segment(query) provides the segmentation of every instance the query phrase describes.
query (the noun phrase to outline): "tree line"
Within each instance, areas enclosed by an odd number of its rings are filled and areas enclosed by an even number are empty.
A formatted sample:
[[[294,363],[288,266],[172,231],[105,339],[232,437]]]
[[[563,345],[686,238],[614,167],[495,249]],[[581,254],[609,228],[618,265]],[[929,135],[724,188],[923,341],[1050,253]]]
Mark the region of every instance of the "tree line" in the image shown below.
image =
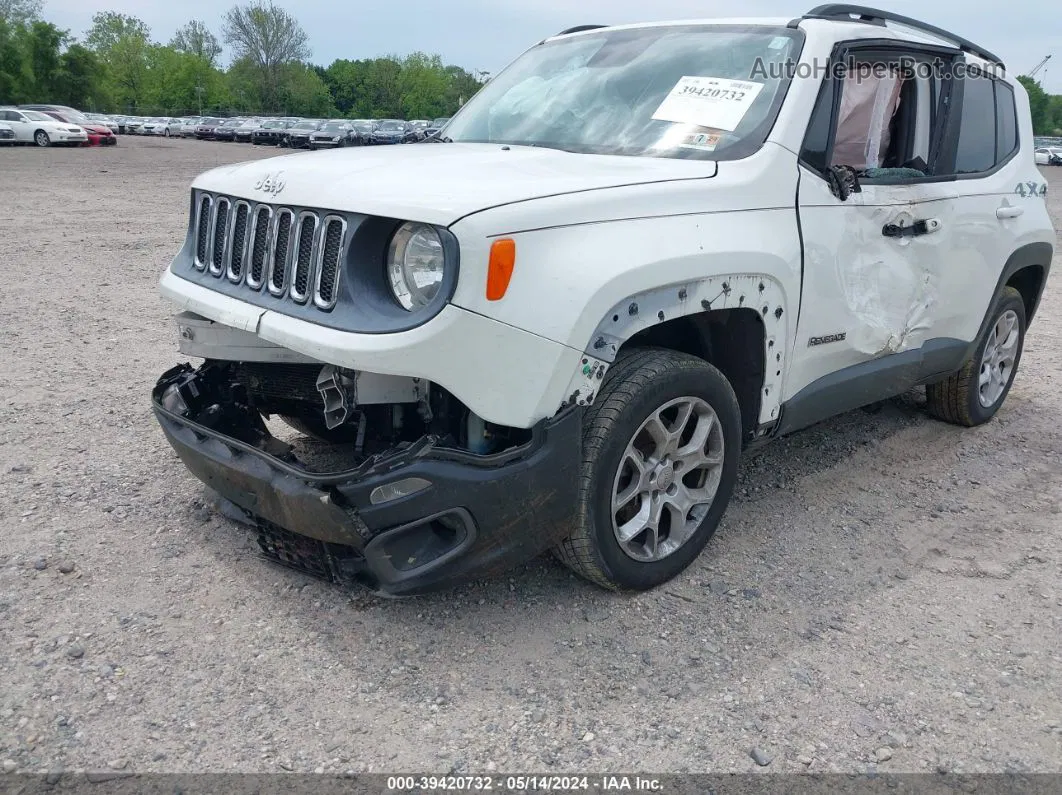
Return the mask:
[[[1022,83],[1028,92],[1033,123],[1034,133],[1038,135],[1053,136],[1062,136],[1062,95],[1050,95],[1031,77],[1019,76],[1018,80]]]
[[[43,0],[0,0],[0,104],[45,102],[68,105],[89,111],[164,116],[249,113],[314,117],[383,118],[433,118],[452,114],[482,85],[475,75],[458,66],[444,64],[439,55],[420,53],[352,60],[340,59],[325,67],[312,64],[308,37],[295,17],[269,0],[255,0],[228,10],[218,35],[199,19],[187,22],[166,45],[153,40],[149,26],[137,17],[108,11],[96,13],[85,35],[76,37],[43,18]],[[220,63],[223,41],[234,57],[226,69]]]

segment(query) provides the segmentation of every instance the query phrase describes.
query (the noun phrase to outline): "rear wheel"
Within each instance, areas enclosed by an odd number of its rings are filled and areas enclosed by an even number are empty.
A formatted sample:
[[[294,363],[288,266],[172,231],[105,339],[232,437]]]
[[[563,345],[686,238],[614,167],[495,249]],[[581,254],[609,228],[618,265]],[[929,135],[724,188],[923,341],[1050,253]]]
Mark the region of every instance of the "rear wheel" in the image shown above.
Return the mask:
[[[578,518],[575,531],[556,548],[557,556],[575,572],[601,586],[617,590],[647,590],[671,579],[693,563],[712,536],[727,506],[735,484],[741,444],[741,419],[737,399],[729,382],[715,367],[696,357],[668,350],[650,348],[635,350],[620,359],[607,375],[598,397],[585,414]]]
[[[35,132],[34,139],[35,144],[40,147],[46,147],[50,145],[50,139],[47,133],[43,130],[39,130]]]
[[[1022,353],[1026,328],[1025,305],[1020,293],[1012,287],[1005,287],[993,306],[988,327],[974,353],[959,371],[944,381],[927,386],[927,408],[930,414],[944,421],[968,427],[980,425],[992,419],[1005,400],[1013,383]]]

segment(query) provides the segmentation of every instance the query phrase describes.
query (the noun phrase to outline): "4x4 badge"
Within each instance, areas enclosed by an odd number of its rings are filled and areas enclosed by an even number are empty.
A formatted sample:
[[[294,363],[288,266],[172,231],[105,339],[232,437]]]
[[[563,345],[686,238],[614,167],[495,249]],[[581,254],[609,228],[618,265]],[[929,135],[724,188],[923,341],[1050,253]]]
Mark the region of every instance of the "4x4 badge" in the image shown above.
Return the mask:
[[[275,174],[266,174],[253,186],[255,190],[261,190],[271,195],[275,196],[283,190],[286,184],[281,178],[282,172],[278,172]]]

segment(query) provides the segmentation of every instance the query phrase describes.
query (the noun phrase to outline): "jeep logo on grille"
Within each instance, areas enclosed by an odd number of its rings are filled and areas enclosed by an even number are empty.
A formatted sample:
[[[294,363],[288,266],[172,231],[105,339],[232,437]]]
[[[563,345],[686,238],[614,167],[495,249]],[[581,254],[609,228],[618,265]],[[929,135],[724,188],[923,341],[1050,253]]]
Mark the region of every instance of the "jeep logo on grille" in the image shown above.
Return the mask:
[[[254,186],[254,190],[261,190],[268,194],[275,196],[283,190],[286,184],[281,178],[282,172],[278,172],[275,174],[265,174]]]

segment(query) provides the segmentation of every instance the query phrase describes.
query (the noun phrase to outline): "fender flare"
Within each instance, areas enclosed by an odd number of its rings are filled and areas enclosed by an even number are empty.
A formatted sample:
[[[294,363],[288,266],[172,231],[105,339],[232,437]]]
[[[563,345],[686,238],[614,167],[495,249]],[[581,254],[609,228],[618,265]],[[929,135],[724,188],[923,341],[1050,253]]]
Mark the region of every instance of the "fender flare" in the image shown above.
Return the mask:
[[[788,306],[783,288],[776,278],[765,274],[718,274],[702,279],[680,282],[635,293],[616,303],[599,323],[584,349],[584,355],[570,381],[560,408],[591,405],[608,368],[616,358],[623,343],[641,331],[664,322],[700,313],[727,309],[744,308],[758,311],[764,324],[765,377],[761,389],[760,424],[774,423],[780,416],[781,386],[787,363],[788,339],[786,314]]]
[[[1012,253],[1005,263],[977,334],[971,342],[964,358],[964,362],[973,356],[980,341],[984,338],[996,300],[1011,277],[1020,270],[1031,266],[1040,267],[1043,271],[1043,278],[1039,292],[1031,303],[1031,308],[1026,319],[1027,326],[1031,325],[1032,320],[1038,308],[1049,277],[1053,255],[1053,246],[1046,242],[1036,242],[1023,245]]]

